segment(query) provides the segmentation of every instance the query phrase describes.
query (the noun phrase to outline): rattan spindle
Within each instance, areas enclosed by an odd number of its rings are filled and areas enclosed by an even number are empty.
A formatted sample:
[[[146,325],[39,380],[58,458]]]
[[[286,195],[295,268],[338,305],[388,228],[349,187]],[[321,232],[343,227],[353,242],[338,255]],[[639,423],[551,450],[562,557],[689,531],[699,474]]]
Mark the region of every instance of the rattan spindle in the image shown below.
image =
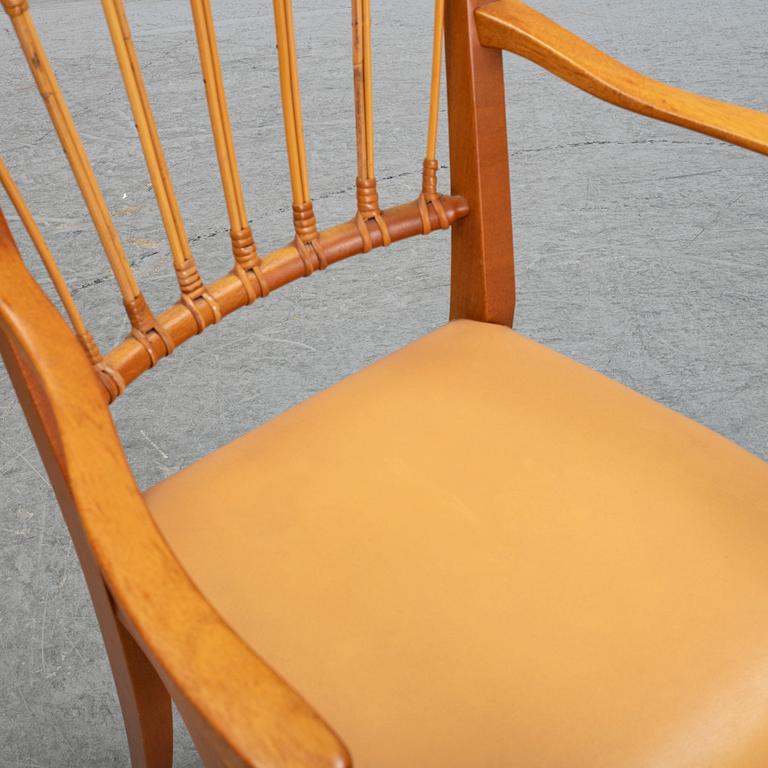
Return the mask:
[[[435,0],[434,31],[427,141],[426,155],[423,163],[422,190],[418,198],[419,208],[422,220],[424,234],[429,234],[432,230],[429,214],[428,206],[432,206],[437,215],[441,228],[445,229],[450,226],[440,195],[437,190],[437,177],[438,163],[436,153],[440,95],[440,86],[442,63],[442,49],[445,0]]]
[[[357,152],[357,178],[356,182],[357,202],[357,210],[355,221],[363,243],[362,248],[363,252],[369,252],[373,248],[367,222],[374,221],[381,231],[384,246],[391,244],[391,238],[386,223],[381,214],[375,175],[374,148],[373,105],[371,27],[370,0],[352,0],[352,44]]]
[[[267,296],[269,290],[268,283],[264,278],[251,227],[247,216],[224,87],[212,12],[209,0],[190,0],[215,148],[230,226],[230,234],[235,262],[234,273],[241,281],[249,304],[259,297]]]
[[[206,317],[197,306],[196,300],[200,299],[209,306],[212,322],[218,322],[221,318],[220,308],[204,285],[190,247],[144,83],[124,6],[122,0],[103,0],[102,5],[129,101],[160,213],[171,251],[182,300],[193,315],[200,333],[209,324]]]
[[[87,156],[30,18],[28,0],[0,0],[11,20],[118,283],[131,326],[131,334],[103,357],[83,324],[49,249],[6,171],[2,174],[4,183],[48,271],[80,341],[99,374],[111,402],[133,381],[174,349],[219,319],[284,285],[348,257],[444,226],[467,215],[470,209],[464,197],[437,195],[434,157],[440,68],[441,1],[435,28],[436,46],[424,191],[419,199],[380,211],[374,172],[374,152],[370,0],[353,0],[355,103],[358,160],[356,216],[319,232],[310,195],[299,83],[292,0],[273,0],[283,114],[291,182],[294,236],[291,242],[259,258],[244,203],[212,15],[210,0],[190,0],[217,160],[228,216],[235,264],[231,272],[205,285],[193,258],[136,53],[123,0],[101,0],[176,272],[182,297],[155,317],[140,292]]]
[[[295,234],[295,245],[304,265],[305,276],[319,268],[324,269],[328,263],[318,236],[317,225],[309,189],[296,51],[294,24],[291,0],[273,0],[281,93],[293,202],[293,214]]]
[[[166,355],[173,351],[174,346],[170,338],[159,324],[138,287],[84,148],[32,20],[26,0],[3,0],[3,4],[10,17],[20,44],[77,182],[119,287],[132,329],[131,333],[146,349],[152,366],[156,362],[157,356],[147,334],[152,331],[158,333],[166,348]]]
[[[103,382],[111,401],[124,391],[125,383],[122,377],[113,369],[106,365],[98,345],[84,323],[60,269],[24,199],[5,164],[0,157],[0,185],[5,191],[38,253],[71,324],[77,338]]]

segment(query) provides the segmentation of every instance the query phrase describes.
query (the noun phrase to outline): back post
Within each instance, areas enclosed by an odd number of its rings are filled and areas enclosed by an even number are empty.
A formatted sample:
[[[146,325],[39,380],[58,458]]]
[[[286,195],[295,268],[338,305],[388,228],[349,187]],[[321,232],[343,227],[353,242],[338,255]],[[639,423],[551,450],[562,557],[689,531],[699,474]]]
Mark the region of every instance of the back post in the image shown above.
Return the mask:
[[[504,85],[501,50],[482,47],[479,41],[474,20],[474,9],[487,4],[489,0],[447,0],[445,26],[451,184],[451,194],[463,196],[469,204],[470,214],[454,224],[452,230],[451,302],[450,315],[452,319],[465,318],[512,326],[515,306],[515,283]]]

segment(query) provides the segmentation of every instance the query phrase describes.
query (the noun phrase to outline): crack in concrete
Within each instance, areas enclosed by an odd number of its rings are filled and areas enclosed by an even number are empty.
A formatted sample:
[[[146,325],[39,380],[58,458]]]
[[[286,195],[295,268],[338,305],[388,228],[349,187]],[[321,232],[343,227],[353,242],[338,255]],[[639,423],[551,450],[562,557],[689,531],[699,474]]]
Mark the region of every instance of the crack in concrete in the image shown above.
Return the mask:
[[[659,139],[650,138],[626,141],[606,140],[596,140],[561,144],[529,149],[523,149],[510,151],[510,156],[515,156],[525,154],[529,154],[566,149],[596,146],[606,146],[613,145],[618,146],[668,144],[669,145],[682,145],[705,146],[718,144],[719,142],[711,141]]]

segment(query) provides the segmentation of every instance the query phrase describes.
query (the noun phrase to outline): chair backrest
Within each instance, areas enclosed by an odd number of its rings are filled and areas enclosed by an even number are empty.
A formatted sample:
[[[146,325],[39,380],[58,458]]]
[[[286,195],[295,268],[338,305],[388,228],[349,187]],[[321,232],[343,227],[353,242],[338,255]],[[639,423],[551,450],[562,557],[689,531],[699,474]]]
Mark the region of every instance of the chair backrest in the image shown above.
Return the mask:
[[[374,157],[374,129],[370,0],[351,0],[352,62],[357,147],[356,212],[349,222],[319,230],[313,208],[306,159],[293,13],[290,0],[273,0],[279,76],[292,195],[294,238],[290,244],[263,257],[258,254],[244,199],[225,93],[210,0],[190,0],[201,71],[231,234],[233,265],[231,272],[206,285],[202,280],[188,237],[146,89],[123,0],[103,0],[103,10],[172,257],[180,294],[178,302],[160,312],[149,306],[131,268],[104,197],[32,19],[29,0],[2,0],[77,182],[117,284],[130,325],[130,333],[118,346],[103,355],[85,326],[55,260],[9,172],[0,159],[0,180],[43,260],[75,332],[99,376],[109,400],[114,400],[130,383],[181,344],[239,308],[302,276],[307,276],[340,260],[407,237],[447,228],[469,211],[466,200],[459,195],[445,197],[437,192],[437,137],[443,30],[443,0],[436,0],[433,53],[426,146],[421,189],[414,201],[383,211],[379,206]]]

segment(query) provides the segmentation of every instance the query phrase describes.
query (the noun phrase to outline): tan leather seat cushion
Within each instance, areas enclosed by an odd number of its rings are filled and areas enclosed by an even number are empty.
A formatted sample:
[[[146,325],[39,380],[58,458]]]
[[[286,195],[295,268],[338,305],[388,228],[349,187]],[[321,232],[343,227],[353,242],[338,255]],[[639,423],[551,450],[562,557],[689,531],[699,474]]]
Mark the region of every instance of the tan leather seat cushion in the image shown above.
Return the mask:
[[[359,768],[494,768],[767,767],[768,756],[768,465],[704,428],[505,328],[462,320],[447,325],[280,416],[150,490],[146,497],[159,526],[197,585],[238,632],[315,706],[347,743]]]

